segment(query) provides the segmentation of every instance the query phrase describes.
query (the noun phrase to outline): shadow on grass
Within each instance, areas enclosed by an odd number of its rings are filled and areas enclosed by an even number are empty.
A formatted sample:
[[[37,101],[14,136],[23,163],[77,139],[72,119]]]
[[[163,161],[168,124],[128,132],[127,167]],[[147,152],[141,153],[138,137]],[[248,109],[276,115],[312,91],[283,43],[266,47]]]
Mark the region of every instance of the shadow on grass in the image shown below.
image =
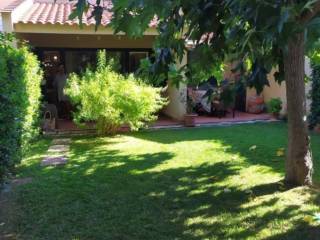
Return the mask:
[[[236,163],[228,162],[207,163],[195,166],[182,166],[174,168],[166,168],[166,162],[175,158],[174,153],[163,151],[139,154],[126,154],[116,149],[109,149],[107,145],[117,143],[114,139],[105,140],[92,138],[74,142],[71,147],[70,163],[63,168],[46,168],[34,172],[34,182],[19,190],[16,195],[19,210],[16,220],[16,232],[27,239],[174,239],[255,239],[256,234],[269,228],[272,232],[272,224],[290,219],[299,214],[308,214],[310,212],[299,210],[299,206],[288,205],[280,210],[272,207],[280,202],[279,196],[273,194],[279,191],[285,193],[287,189],[279,190],[279,182],[256,186],[252,189],[256,197],[270,195],[267,200],[255,204],[251,196],[242,190],[228,185],[228,178],[238,174],[239,168]],[[239,129],[223,137],[217,130],[199,130],[202,134],[196,134],[192,131],[178,132],[175,136],[177,141],[206,140],[218,139],[226,145],[229,152],[240,153],[249,158],[253,153],[248,151],[248,142],[238,142],[241,137],[233,138]],[[268,239],[313,239],[315,232],[297,220],[296,226],[275,234]],[[132,136],[168,144],[173,141],[166,142],[155,133],[139,133]],[[38,169],[38,162],[32,162],[29,168]]]
[[[285,156],[279,158],[276,154],[278,148],[287,148],[287,125],[281,122],[279,123],[261,123],[219,127],[203,128],[178,129],[174,131],[170,130],[165,130],[153,132],[146,134],[143,132],[137,133],[133,133],[132,136],[145,140],[162,144],[173,144],[196,141],[218,142],[223,145],[227,146],[226,151],[232,154],[239,154],[244,157],[249,165],[264,165],[270,167],[275,171],[282,174],[284,173],[284,168]],[[320,138],[319,134],[311,134],[312,138],[313,155],[315,172],[314,174],[315,182],[320,182],[320,153],[319,149],[320,143]],[[250,152],[250,147],[257,146],[256,150]]]

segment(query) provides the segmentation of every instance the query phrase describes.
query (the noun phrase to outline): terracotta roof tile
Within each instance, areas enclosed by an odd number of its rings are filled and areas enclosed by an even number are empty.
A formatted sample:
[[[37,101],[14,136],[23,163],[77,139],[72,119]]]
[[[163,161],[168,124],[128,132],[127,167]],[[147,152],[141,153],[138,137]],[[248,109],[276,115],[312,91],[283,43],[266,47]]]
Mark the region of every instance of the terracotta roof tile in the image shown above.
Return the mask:
[[[69,20],[69,16],[74,8],[76,2],[67,0],[34,0],[33,4],[26,14],[25,14],[15,23],[49,24],[53,24],[70,25],[79,24],[79,19]],[[101,24],[106,27],[110,22],[112,18],[112,0],[104,0],[104,4],[105,10],[102,17]],[[83,24],[88,25],[95,25],[95,21],[94,18],[91,18],[92,8],[90,8],[88,12],[83,16],[82,20]],[[153,28],[158,25],[158,20],[156,17],[150,22],[149,26]],[[15,0],[15,2],[20,2],[23,0]],[[89,0],[94,1],[95,0]]]
[[[55,2],[52,0],[35,0],[31,8],[27,12],[27,13],[20,18],[16,23],[49,24],[73,25],[79,23],[78,19],[69,20],[69,16],[71,13],[75,5],[75,2],[70,2],[67,0],[58,0]],[[106,9],[103,14],[102,21],[102,25],[105,26],[109,24],[112,18],[112,12],[107,10],[112,8],[112,4],[111,0],[105,0]],[[95,25],[95,20],[91,18],[92,9],[88,9],[90,10],[82,17],[83,24],[88,25]]]
[[[24,1],[25,0],[0,0],[0,11],[3,12],[10,12],[12,11]]]

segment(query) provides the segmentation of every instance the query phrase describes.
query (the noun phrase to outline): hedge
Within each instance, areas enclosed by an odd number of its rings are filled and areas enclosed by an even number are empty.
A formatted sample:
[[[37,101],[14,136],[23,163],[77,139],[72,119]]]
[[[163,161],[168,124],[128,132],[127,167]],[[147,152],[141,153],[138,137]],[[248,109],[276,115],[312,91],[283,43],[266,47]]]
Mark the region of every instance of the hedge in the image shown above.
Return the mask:
[[[0,184],[11,173],[14,171],[14,166],[21,161],[22,156],[31,140],[35,138],[39,132],[38,125],[41,90],[40,86],[42,78],[42,73],[39,62],[34,54],[31,53],[27,47],[23,45],[18,48],[13,46],[14,38],[10,35],[0,34]]]
[[[311,97],[311,102],[312,100],[309,118],[309,125],[312,130],[317,124],[320,124],[320,64],[318,63],[313,63],[312,66],[313,67],[312,74],[312,88],[310,93]]]

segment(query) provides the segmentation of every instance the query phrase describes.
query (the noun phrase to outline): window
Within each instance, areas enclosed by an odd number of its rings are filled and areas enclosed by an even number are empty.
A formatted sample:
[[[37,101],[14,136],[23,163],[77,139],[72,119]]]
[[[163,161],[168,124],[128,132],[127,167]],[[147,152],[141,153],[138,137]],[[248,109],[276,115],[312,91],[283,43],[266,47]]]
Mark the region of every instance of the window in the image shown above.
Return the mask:
[[[149,55],[148,52],[129,52],[129,72],[136,72],[140,66],[140,61],[146,58],[148,58]]]
[[[96,65],[96,51],[91,51],[79,50],[75,51],[71,50],[72,51],[66,51],[65,53],[65,57],[66,71],[68,74],[73,72],[78,74],[85,70],[88,67],[93,67],[93,69]]]

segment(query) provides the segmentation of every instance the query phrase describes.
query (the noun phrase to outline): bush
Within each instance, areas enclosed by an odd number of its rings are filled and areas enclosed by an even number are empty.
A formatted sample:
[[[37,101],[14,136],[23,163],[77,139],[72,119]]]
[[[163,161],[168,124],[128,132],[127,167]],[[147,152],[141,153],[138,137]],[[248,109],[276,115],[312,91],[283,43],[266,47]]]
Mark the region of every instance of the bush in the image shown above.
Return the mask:
[[[106,62],[105,51],[99,52],[98,68],[94,71],[87,69],[83,75],[81,76],[75,74],[71,75],[67,82],[66,94],[69,96],[73,104],[78,107],[74,115],[76,123],[80,124],[84,121],[96,121],[98,130],[100,134],[114,134],[123,124],[128,125],[132,130],[136,130],[146,125],[147,123],[156,119],[155,113],[163,107],[166,101],[160,95],[160,89],[148,86],[132,75],[126,76],[120,74],[115,71],[114,62],[113,58]]]
[[[20,48],[15,48],[12,43],[14,39],[11,35],[0,34],[0,136],[0,181],[1,183],[6,175],[13,171],[15,164],[19,163],[22,155],[27,149],[28,144],[38,133],[38,116],[41,92],[40,87],[42,76],[39,63],[35,55],[33,55],[25,45]]]
[[[267,104],[267,109],[269,113],[275,114],[279,114],[282,109],[282,102],[280,98],[272,98]]]
[[[311,95],[311,100],[312,100],[309,118],[309,126],[312,130],[318,124],[320,124],[320,64],[313,63],[312,80],[312,88],[310,93]]]

